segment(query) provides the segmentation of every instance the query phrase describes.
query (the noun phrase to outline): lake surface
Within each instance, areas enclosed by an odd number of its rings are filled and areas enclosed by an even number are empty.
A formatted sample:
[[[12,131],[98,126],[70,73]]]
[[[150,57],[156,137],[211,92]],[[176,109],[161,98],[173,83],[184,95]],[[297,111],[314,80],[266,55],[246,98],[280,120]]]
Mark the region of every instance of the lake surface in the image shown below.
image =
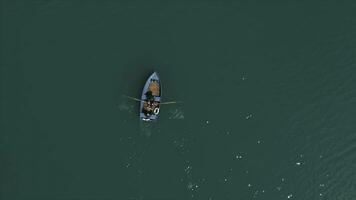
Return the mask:
[[[176,2],[156,1],[78,1],[39,0],[35,1],[1,1],[1,41],[0,196],[2,200],[24,199],[107,200],[175,200],[298,199],[302,200],[329,199],[356,199],[356,4],[352,2],[309,2],[207,1]],[[144,83],[152,71],[157,71],[163,81],[163,101],[181,100],[185,103],[162,106],[158,123],[143,123],[138,120],[139,103],[121,97],[125,95],[139,97]]]

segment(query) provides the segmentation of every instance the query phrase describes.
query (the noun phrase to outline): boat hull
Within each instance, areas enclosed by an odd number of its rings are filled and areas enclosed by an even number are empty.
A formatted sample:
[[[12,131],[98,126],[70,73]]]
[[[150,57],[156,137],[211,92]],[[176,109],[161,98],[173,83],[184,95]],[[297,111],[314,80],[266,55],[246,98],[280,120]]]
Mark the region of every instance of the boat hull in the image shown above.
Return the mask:
[[[141,120],[146,121],[154,121],[158,119],[159,109],[160,109],[161,97],[162,90],[160,78],[159,79],[158,73],[154,72],[147,80],[143,88],[141,97],[140,108],[139,116]]]

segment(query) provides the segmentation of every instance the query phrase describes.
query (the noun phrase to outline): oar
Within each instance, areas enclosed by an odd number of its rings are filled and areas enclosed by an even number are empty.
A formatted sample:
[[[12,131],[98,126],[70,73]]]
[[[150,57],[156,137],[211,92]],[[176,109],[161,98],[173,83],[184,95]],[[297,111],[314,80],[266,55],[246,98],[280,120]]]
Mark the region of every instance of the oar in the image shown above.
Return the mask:
[[[130,96],[124,95],[121,96],[137,101],[141,102],[145,102],[144,101]]]
[[[162,105],[175,104],[180,103],[184,103],[181,101],[170,101],[172,102],[167,102],[159,103]],[[142,100],[129,96],[125,95],[121,95],[123,96],[130,99],[141,102],[145,102],[146,101]]]
[[[184,103],[181,101],[170,101],[172,102],[167,102],[159,103],[162,105],[174,104],[179,103]]]

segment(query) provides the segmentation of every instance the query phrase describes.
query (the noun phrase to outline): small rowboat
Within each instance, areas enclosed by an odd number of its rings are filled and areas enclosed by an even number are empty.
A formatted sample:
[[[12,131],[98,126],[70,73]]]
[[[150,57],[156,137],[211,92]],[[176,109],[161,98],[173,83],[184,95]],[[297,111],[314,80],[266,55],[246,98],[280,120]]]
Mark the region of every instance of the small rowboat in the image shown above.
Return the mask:
[[[163,102],[161,100],[162,88],[160,79],[157,72],[154,72],[147,80],[144,86],[141,97],[140,99],[133,97],[125,95],[123,95],[123,96],[132,100],[140,102],[140,107],[139,118],[144,121],[155,121],[158,119],[158,115],[160,111],[160,106],[163,105],[182,103],[181,101],[177,101]]]
[[[158,75],[158,73],[154,72],[147,80],[144,86],[142,93],[140,105],[140,109],[139,116],[141,120],[146,121],[154,121],[158,119],[158,115],[160,110],[161,98],[162,89],[160,79]]]

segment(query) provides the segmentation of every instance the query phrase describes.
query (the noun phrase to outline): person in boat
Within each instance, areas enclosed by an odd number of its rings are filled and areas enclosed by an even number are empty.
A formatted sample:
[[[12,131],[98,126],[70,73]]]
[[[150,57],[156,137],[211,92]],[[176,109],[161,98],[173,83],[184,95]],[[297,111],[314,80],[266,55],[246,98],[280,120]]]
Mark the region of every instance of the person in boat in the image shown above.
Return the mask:
[[[144,113],[148,118],[150,116],[152,112],[150,107],[149,106],[148,102],[144,102],[143,114]]]
[[[154,95],[153,97],[152,91],[148,91],[145,93],[147,101],[153,101],[154,99]]]
[[[152,100],[146,100],[144,103],[144,107],[143,111],[146,116],[149,116],[154,114],[155,104],[156,103]]]
[[[146,98],[145,105],[145,110],[149,113],[147,114],[151,114],[152,115],[153,113],[154,107],[155,109],[154,104],[154,97],[152,93],[153,92],[149,90],[149,92],[148,90],[145,94]]]

